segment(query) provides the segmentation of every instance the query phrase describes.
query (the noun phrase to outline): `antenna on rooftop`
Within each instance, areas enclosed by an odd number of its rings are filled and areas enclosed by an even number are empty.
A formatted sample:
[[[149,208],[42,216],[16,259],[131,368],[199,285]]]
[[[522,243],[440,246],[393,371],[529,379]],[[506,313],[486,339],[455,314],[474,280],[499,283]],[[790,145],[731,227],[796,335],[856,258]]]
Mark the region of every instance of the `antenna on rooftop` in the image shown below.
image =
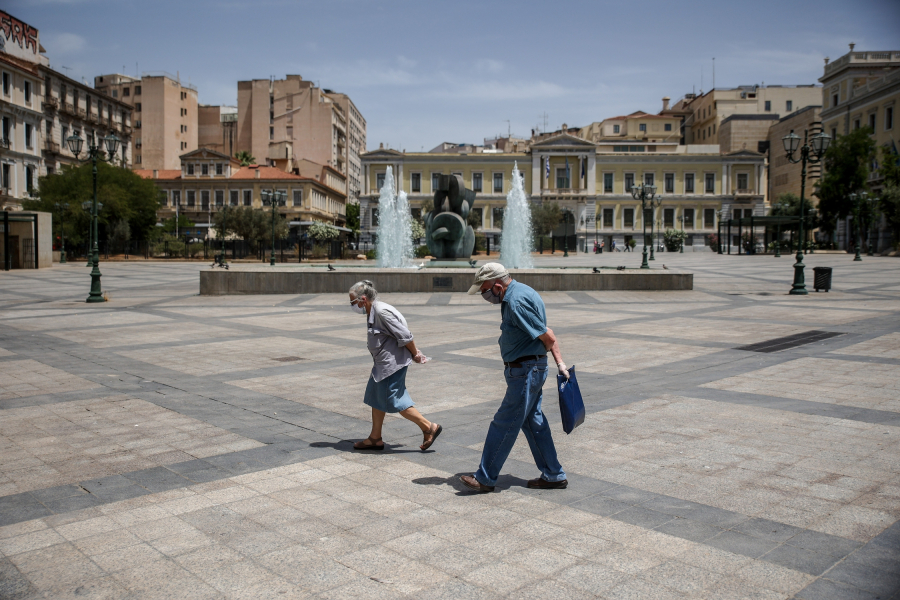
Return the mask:
[[[538,116],[543,120],[542,133],[546,133],[548,125],[548,114],[545,112]]]
[[[712,88],[714,91],[715,87],[715,57],[713,57],[712,60]]]
[[[511,136],[511,127],[510,120],[505,120],[505,123],[506,121],[508,125],[508,129],[507,138],[510,138]]]
[[[62,66],[59,68],[66,70],[66,77],[68,77],[68,71],[72,69],[71,68],[66,66]]]

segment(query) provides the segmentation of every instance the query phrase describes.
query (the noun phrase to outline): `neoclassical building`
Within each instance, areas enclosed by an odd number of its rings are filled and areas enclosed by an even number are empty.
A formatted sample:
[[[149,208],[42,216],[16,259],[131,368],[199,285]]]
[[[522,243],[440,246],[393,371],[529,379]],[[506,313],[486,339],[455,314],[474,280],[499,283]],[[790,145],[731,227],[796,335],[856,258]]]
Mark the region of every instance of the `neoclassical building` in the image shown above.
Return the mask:
[[[559,134],[534,142],[526,152],[455,154],[409,153],[383,148],[363,154],[364,182],[361,204],[363,242],[377,232],[378,197],[388,165],[393,169],[396,191],[406,191],[414,216],[430,211],[434,182],[438,174],[459,174],[477,195],[474,209],[481,219],[480,232],[497,243],[501,230],[502,214],[516,165],[523,175],[525,189],[532,203],[554,202],[574,215],[574,227],[579,249],[593,245],[594,240],[622,244],[633,238],[640,247],[642,227],[640,204],[628,190],[640,182],[655,184],[662,200],[652,216],[659,229],[682,228],[688,233],[686,251],[705,249],[707,234],[715,233],[720,218],[768,214],[765,156],[749,149],[722,155],[718,146],[702,145],[655,144],[638,136],[611,145],[592,142],[571,133],[564,128]]]

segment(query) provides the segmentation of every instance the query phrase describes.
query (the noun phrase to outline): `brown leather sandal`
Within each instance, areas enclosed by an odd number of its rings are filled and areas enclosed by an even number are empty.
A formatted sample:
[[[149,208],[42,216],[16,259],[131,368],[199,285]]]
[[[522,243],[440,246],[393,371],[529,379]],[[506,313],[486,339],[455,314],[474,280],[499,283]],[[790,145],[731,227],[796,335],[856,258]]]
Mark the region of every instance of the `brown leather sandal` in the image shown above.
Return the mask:
[[[377,445],[377,442],[383,441],[381,437],[377,438],[371,438],[371,436],[359,442],[358,442],[353,445],[353,448],[357,450],[366,450],[383,451],[385,447],[383,443],[381,445]],[[365,442],[371,442],[370,444],[366,444]]]
[[[434,424],[438,426],[433,432],[423,433],[423,445],[419,447],[423,452],[429,449],[434,442],[442,431],[442,425]],[[428,435],[432,436],[430,441],[425,441]]]

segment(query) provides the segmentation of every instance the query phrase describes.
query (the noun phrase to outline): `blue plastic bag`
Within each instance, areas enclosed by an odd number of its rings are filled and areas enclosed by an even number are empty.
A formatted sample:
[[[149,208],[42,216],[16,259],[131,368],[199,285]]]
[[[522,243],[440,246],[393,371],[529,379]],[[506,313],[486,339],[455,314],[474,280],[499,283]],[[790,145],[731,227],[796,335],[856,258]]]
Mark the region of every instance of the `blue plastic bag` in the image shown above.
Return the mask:
[[[585,408],[578,384],[575,375],[575,369],[574,365],[568,369],[569,375],[568,379],[557,373],[557,384],[559,395],[559,400],[562,422],[564,431],[568,434],[572,432],[575,428],[583,423],[585,418]]]

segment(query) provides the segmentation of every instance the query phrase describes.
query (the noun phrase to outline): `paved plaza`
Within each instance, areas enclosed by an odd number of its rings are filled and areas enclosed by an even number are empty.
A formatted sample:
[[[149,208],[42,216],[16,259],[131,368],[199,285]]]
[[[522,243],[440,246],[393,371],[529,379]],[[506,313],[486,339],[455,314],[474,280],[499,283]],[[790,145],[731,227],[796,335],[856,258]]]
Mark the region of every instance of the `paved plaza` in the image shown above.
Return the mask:
[[[567,365],[575,365],[588,413],[584,424],[567,437],[560,426],[553,376],[545,387],[545,407],[570,485],[566,490],[529,490],[524,483],[539,474],[521,435],[493,494],[470,495],[457,479],[476,470],[487,428],[505,390],[498,347],[499,311],[476,296],[461,294],[393,294],[383,289],[382,299],[402,310],[421,350],[435,360],[410,367],[407,386],[421,413],[445,429],[430,451],[421,453],[419,429],[395,415],[386,420],[384,453],[353,452],[351,443],[368,435],[371,415],[362,398],[371,365],[363,317],[350,312],[346,295],[199,296],[199,264],[138,261],[100,264],[109,303],[86,305],[90,274],[82,262],[43,270],[0,273],[0,599],[53,598],[279,598],[752,599],[900,598],[900,259],[818,254],[807,256],[809,297],[789,296],[792,256],[716,256],[712,253],[658,254],[654,264],[695,272],[693,292],[554,292],[542,294]],[[638,253],[540,257],[538,265],[639,265]],[[834,290],[812,293],[812,266],[834,266]]]

